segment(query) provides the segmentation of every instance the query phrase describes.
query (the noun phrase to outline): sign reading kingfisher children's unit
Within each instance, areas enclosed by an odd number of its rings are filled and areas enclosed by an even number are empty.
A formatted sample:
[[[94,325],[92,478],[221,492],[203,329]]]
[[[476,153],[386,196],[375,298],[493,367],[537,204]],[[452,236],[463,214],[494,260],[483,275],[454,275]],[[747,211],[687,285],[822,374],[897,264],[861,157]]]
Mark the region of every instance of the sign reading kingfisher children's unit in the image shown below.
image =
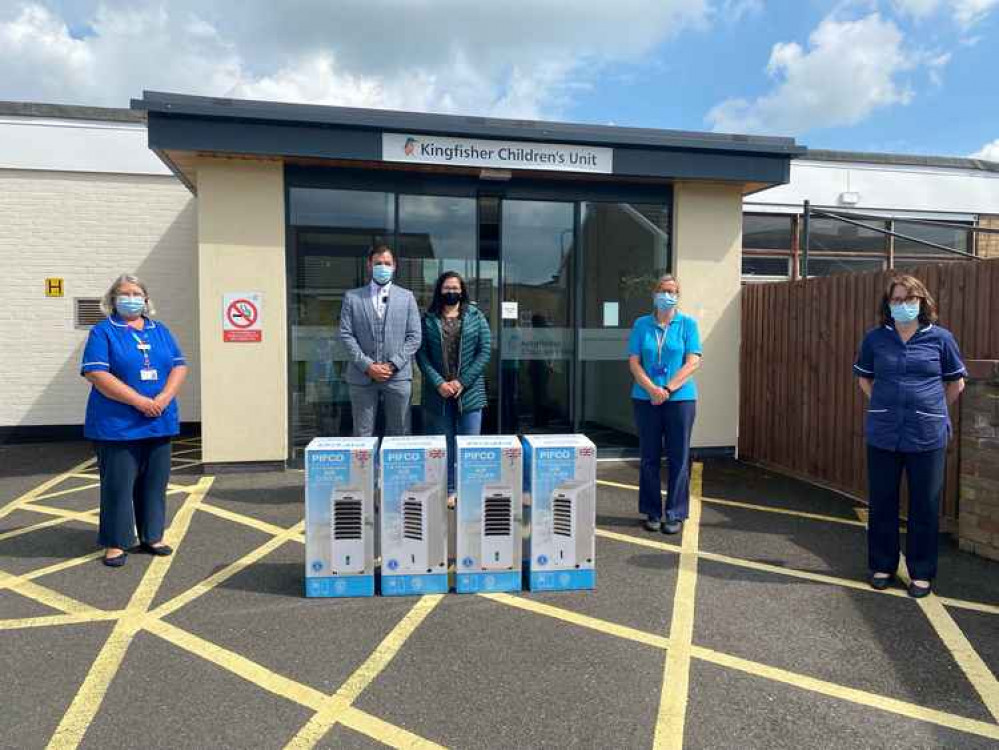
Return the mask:
[[[522,169],[609,174],[613,173],[613,149],[581,145],[472,139],[391,133],[382,133],[382,160],[396,162],[515,169]]]
[[[223,294],[223,342],[257,343],[262,341],[262,292],[233,292]]]

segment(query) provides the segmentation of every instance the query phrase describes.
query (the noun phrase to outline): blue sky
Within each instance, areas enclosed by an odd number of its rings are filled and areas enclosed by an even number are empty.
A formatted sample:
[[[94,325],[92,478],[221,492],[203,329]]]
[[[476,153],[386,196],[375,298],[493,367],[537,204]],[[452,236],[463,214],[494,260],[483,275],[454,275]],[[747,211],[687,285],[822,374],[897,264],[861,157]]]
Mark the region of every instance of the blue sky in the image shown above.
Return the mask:
[[[131,0],[0,0],[0,99],[124,106],[144,89],[289,101],[668,128],[791,135],[810,147],[999,158],[999,97],[995,93],[999,61],[999,0],[508,0],[502,3],[465,0]]]

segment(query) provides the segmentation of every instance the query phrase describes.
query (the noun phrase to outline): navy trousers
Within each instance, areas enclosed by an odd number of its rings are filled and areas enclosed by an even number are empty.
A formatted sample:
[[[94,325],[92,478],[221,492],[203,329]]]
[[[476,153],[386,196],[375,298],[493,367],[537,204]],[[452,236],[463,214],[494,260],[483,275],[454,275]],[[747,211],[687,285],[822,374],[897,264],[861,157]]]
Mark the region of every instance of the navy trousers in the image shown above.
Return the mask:
[[[665,447],[668,464],[667,493],[665,505],[665,518],[670,521],[683,521],[689,516],[690,440],[696,412],[696,401],[667,401],[656,407],[649,401],[633,399],[635,419],[639,434],[640,454],[639,511],[654,520],[664,517],[661,489],[661,461]]]
[[[165,497],[171,469],[171,445],[169,437],[133,441],[101,441],[95,443],[101,482],[99,541],[100,546],[127,549],[137,544],[136,530],[140,541],[151,544],[161,542],[164,533],[165,519]]]
[[[911,578],[921,580],[933,580],[937,574],[939,509],[939,499],[943,485],[945,470],[946,448],[922,452],[900,452],[884,450],[868,445],[869,518],[868,531],[869,565],[872,572],[893,573],[897,570],[900,550],[899,527],[900,484],[903,469],[907,475],[909,494],[909,510],[906,531],[906,565]]]

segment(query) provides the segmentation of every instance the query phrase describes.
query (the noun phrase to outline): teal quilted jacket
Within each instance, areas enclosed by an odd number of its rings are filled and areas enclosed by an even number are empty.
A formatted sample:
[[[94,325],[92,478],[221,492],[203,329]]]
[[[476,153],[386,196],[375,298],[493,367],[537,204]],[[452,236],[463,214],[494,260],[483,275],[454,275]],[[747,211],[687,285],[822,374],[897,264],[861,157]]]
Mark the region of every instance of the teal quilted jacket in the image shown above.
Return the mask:
[[[464,388],[459,398],[459,406],[462,411],[471,411],[484,408],[487,402],[483,373],[491,355],[491,331],[486,317],[474,305],[468,305],[463,314],[460,335],[460,343],[458,377]],[[422,329],[422,344],[417,354],[417,363],[423,374],[423,390],[422,403],[424,408],[436,413],[443,413],[446,403],[437,390],[438,386],[444,382],[443,369],[442,323],[439,316],[428,312],[423,316]]]

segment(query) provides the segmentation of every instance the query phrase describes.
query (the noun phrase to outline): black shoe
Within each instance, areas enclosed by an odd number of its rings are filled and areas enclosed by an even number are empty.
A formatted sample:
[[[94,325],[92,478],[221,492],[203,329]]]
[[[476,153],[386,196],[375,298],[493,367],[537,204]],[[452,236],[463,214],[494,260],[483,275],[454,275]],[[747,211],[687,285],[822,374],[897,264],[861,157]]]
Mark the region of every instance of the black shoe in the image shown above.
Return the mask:
[[[878,576],[872,573],[869,578],[869,583],[872,588],[876,590],[881,591],[888,589],[894,580],[895,576],[893,574]]]
[[[660,527],[660,519],[656,518],[648,517],[643,523],[644,527],[647,531],[654,532],[659,531]]]
[[[105,555],[102,559],[103,564],[108,567],[116,568],[124,566],[126,562],[128,554],[124,551],[120,554],[113,557],[109,557]]]
[[[139,545],[138,550],[145,553],[156,556],[168,556],[172,554],[173,550],[170,546],[163,544],[165,545],[154,546],[151,544],[143,542]]]
[[[913,598],[922,598],[927,596],[932,590],[932,584],[925,586],[919,586],[914,583],[910,583],[908,590],[908,595]]]
[[[677,520],[675,521],[664,521],[662,525],[662,533],[669,535],[675,535],[681,532],[683,523],[682,521]]]

